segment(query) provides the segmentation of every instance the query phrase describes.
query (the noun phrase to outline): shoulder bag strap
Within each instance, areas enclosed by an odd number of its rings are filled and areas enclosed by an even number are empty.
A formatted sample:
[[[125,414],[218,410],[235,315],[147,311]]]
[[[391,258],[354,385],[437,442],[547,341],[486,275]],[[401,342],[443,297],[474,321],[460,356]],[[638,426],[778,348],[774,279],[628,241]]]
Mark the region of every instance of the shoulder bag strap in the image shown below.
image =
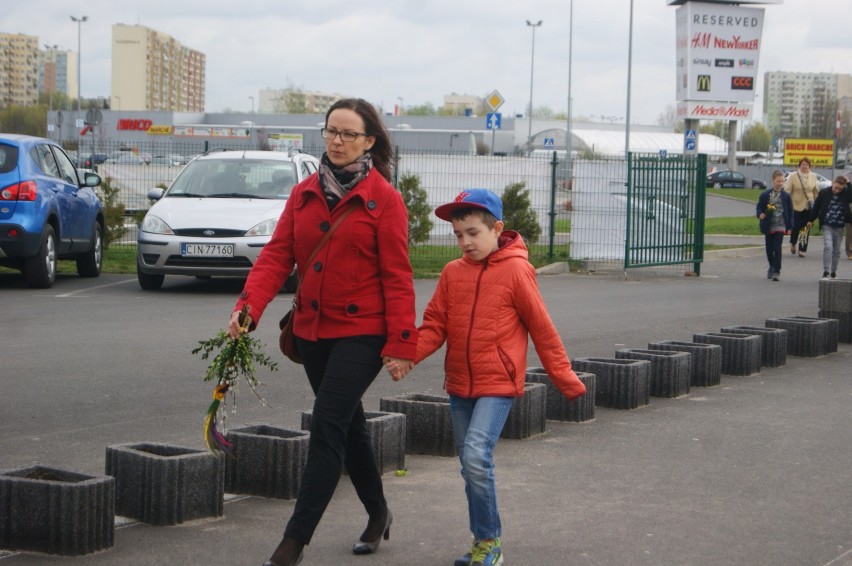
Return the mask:
[[[799,171],[796,172],[800,182],[800,186],[803,193],[806,198],[806,200],[810,201],[812,199],[810,199],[806,190],[805,184],[803,179]]]
[[[345,218],[353,212],[359,206],[357,200],[353,200],[348,208],[343,212],[339,216],[325,233],[315,247],[305,264],[306,266],[310,264],[322,248],[328,241],[333,233],[339,226]],[[299,269],[299,285],[304,277],[304,269]]]

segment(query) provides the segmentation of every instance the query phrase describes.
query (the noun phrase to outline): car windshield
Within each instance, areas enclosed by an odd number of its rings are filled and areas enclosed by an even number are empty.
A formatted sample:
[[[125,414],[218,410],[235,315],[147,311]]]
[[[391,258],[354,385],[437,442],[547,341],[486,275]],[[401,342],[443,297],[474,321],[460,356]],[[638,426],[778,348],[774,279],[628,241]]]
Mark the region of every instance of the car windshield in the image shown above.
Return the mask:
[[[177,178],[164,196],[171,197],[242,198],[286,199],[296,182],[296,171],[293,163],[288,161],[256,159],[202,159],[191,162]]]

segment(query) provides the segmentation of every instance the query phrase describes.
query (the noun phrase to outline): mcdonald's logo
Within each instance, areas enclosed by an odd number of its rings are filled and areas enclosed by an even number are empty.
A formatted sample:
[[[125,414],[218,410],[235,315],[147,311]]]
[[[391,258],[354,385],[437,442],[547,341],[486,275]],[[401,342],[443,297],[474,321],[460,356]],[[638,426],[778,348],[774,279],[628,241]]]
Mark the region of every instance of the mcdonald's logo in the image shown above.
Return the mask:
[[[709,92],[711,89],[711,79],[710,75],[697,75],[697,92]]]
[[[735,76],[731,78],[731,89],[736,90],[753,90],[753,77]]]

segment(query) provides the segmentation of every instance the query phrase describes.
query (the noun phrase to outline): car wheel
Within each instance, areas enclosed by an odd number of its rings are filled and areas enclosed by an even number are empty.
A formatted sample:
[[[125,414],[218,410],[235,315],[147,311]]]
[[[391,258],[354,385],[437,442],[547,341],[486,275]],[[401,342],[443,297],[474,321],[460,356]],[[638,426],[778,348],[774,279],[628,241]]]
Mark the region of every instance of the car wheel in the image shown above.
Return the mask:
[[[143,272],[137,261],[137,277],[140,287],[144,290],[156,290],[160,289],[164,281],[164,274],[148,274]]]
[[[717,189],[722,188],[722,183],[717,181],[713,185],[713,187]]]
[[[57,268],[56,246],[55,231],[51,225],[47,225],[44,230],[42,237],[41,245],[38,252],[35,256],[28,258],[24,261],[23,272],[25,280],[30,287],[35,288],[50,288],[55,281]]]
[[[103,249],[102,228],[100,224],[96,222],[93,233],[92,242],[92,248],[87,252],[80,254],[76,257],[76,265],[79,276],[84,277],[98,277],[102,269]]]

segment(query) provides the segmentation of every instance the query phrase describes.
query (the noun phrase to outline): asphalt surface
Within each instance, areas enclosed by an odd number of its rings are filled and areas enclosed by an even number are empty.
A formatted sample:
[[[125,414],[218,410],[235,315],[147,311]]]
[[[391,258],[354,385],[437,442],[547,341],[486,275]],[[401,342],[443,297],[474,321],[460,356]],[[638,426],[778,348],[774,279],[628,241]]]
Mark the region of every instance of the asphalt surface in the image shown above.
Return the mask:
[[[852,345],[841,344],[837,353],[814,359],[788,357],[787,365],[747,377],[722,376],[721,386],[693,388],[688,396],[676,399],[651,398],[650,405],[631,411],[597,408],[595,420],[580,424],[548,422],[546,434],[523,440],[500,440],[495,456],[506,565],[852,565],[852,371]],[[0,469],[38,464],[103,475],[106,445],[153,440],[202,449],[201,425],[212,387],[201,380],[206,364],[188,352],[223,326],[241,286],[238,281],[168,278],[161,292],[142,292],[132,276],[104,276],[92,281],[63,275],[51,290],[31,290],[14,274],[0,274],[0,385]],[[821,244],[814,239],[808,258],[785,256],[780,283],[767,281],[761,248],[709,254],[700,278],[683,276],[687,267],[622,272],[618,270],[539,276],[540,289],[571,357],[613,356],[613,350],[661,340],[691,340],[694,334],[738,324],[762,326],[766,318],[785,315],[817,316]],[[470,545],[463,488],[455,458],[407,455],[407,476],[384,475],[386,495],[395,518],[390,537],[374,556],[354,557],[349,550],[367,520],[347,477],[343,478],[302,565],[448,565]],[[294,501],[228,496],[223,517],[160,528],[118,518],[114,548],[77,558],[0,551],[1,565],[260,565],[276,546]],[[238,412],[228,416],[229,427],[258,422],[295,429],[313,399],[300,367],[281,361],[281,371],[260,374],[272,408],[262,407],[246,389],[240,393]],[[366,410],[378,410],[379,398],[408,392],[441,393],[441,353],[427,360],[399,384],[381,374],[364,398]],[[273,354],[278,318],[289,306],[289,295],[278,296],[256,334]],[[417,280],[418,312],[422,312],[436,281]],[[842,260],[838,277],[852,279],[852,261]],[[540,365],[532,347],[528,363]]]

